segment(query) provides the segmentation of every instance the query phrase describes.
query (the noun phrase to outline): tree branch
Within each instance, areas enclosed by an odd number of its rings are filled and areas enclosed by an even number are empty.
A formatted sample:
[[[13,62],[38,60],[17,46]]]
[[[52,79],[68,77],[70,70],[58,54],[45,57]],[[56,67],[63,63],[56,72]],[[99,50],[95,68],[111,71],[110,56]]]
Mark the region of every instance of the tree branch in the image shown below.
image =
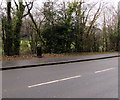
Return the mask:
[[[29,15],[30,12],[33,7],[33,3],[35,2],[30,2],[28,5],[26,1],[24,2],[26,3],[25,7],[27,7],[27,11],[28,10],[26,14],[23,15],[23,17],[27,17],[25,16]],[[31,5],[30,7],[28,6]]]
[[[93,26],[93,25],[99,16],[101,12],[101,5],[100,3],[99,7],[96,12],[92,20],[89,28],[88,27],[87,33],[89,34],[91,29]]]
[[[15,0],[14,1],[14,2],[18,11],[19,8],[18,5]]]

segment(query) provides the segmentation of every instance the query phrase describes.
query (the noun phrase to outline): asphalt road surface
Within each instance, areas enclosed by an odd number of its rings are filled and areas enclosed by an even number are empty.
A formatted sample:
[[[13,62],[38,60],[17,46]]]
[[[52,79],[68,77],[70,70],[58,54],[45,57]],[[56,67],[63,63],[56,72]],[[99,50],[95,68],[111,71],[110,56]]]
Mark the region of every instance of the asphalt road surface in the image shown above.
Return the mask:
[[[92,61],[82,62],[67,64],[60,65],[42,66],[34,68],[22,69],[3,71],[2,74],[2,85],[3,89],[2,90],[3,95],[2,93],[3,98],[118,98],[118,58],[112,58],[108,59]]]

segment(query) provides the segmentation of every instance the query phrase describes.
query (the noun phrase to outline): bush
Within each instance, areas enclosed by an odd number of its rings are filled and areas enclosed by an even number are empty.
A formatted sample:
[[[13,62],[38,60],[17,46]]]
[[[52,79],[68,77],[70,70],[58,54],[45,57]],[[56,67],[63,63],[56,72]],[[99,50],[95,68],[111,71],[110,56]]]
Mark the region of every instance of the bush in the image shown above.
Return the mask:
[[[20,45],[20,54],[31,54],[30,45],[28,40],[21,40]]]

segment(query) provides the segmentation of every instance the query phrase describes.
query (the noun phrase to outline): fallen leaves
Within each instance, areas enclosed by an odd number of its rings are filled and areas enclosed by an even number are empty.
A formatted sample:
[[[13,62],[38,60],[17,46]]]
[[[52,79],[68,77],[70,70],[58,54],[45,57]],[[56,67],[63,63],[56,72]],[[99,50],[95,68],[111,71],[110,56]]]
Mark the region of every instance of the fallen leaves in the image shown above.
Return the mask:
[[[23,55],[17,56],[19,55],[11,56],[4,56],[0,57],[0,60],[8,61],[15,60],[23,60],[36,59],[42,59],[47,58],[60,57],[71,56],[75,56],[88,55],[102,54],[107,53],[114,53],[112,52],[103,52],[105,53],[99,52],[88,52],[90,53],[86,52],[88,53],[84,52],[82,53],[70,53],[56,54],[42,54],[42,57],[40,58],[38,58],[36,54],[27,55]]]

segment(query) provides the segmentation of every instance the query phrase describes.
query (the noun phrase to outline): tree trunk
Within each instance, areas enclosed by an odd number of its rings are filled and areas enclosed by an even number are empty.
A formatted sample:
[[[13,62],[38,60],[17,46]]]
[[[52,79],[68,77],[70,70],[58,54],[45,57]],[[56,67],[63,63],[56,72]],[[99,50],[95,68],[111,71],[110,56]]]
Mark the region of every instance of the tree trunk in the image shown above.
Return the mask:
[[[23,2],[19,2],[19,10],[18,8],[16,17],[17,19],[15,24],[14,33],[14,55],[19,55],[20,47],[20,33],[22,25],[22,21],[23,15],[25,8],[23,4]]]
[[[7,49],[5,50],[5,54],[8,56],[12,56],[13,54],[13,47],[12,42],[13,44],[13,40],[12,35],[13,37],[12,30],[12,25],[11,12],[11,1],[9,2],[7,2],[7,17],[6,30],[6,44],[5,45]]]

